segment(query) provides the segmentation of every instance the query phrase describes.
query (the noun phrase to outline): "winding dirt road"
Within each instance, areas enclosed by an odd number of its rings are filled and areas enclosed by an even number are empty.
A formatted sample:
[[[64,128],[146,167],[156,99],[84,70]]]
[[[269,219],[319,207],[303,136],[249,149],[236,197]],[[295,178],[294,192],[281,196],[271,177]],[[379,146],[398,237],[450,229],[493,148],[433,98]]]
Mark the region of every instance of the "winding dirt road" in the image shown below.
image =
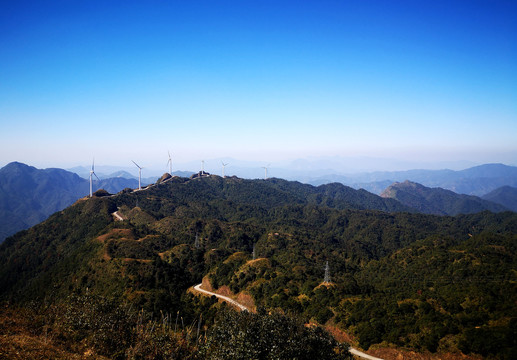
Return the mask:
[[[228,297],[223,295],[217,294],[213,292],[205,290],[201,288],[202,284],[199,284],[193,287],[194,290],[207,295],[214,296],[223,300],[237,307],[242,311],[250,311],[247,307]],[[350,347],[350,353],[361,358],[369,360],[383,360],[383,359],[369,355],[357,349]]]
[[[124,220],[122,216],[118,213],[118,210],[112,213],[112,214],[118,221],[122,221]]]
[[[249,309],[245,306],[230,298],[226,296],[218,294],[202,289],[201,288],[201,284],[197,284],[199,285],[194,286],[194,290],[208,295],[215,296],[237,307],[242,311],[249,311]]]

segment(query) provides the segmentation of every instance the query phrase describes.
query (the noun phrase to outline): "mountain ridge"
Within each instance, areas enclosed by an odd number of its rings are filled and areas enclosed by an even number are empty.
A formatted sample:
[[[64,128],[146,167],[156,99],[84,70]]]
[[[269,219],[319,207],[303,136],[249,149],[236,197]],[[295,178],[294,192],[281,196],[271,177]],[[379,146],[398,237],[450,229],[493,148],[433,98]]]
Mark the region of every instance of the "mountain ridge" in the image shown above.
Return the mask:
[[[0,243],[6,237],[41,221],[54,212],[62,209],[79,198],[88,194],[88,180],[62,169],[54,168],[40,169],[17,162],[13,162],[0,169]],[[500,164],[487,164],[459,171],[445,170],[414,170],[402,172],[377,172],[360,175],[354,179],[337,176],[322,183],[313,186],[328,185],[328,191],[332,191],[333,183],[338,182],[360,191],[369,191],[374,194],[380,194],[388,184],[388,180],[380,180],[368,183],[358,183],[357,180],[367,181],[381,178],[386,176],[397,177],[413,174],[415,178],[426,178],[432,183],[440,182],[436,179],[436,174],[446,175],[449,179],[454,178],[452,185],[449,180],[449,188],[461,188],[466,183],[470,184],[467,192],[479,192],[494,188],[498,185],[517,184],[517,168]],[[111,193],[116,193],[125,188],[138,188],[138,179],[132,175],[131,179],[116,177],[93,182],[95,189],[102,188]],[[349,191],[349,196],[355,197],[356,201],[374,199],[365,192],[353,193]],[[372,201],[377,203],[376,208],[391,212],[395,205],[386,203],[381,206],[378,200]],[[486,176],[483,178],[462,179],[468,176]],[[23,194],[21,202],[16,200],[15,194]],[[414,211],[413,208],[399,208],[399,211]],[[152,183],[152,179],[143,180],[143,184]],[[335,201],[324,194],[319,195],[327,197],[329,202]],[[125,175],[119,172],[115,175]],[[28,173],[23,175],[24,170]]]
[[[87,195],[89,191],[89,181],[72,172],[56,168],[40,169],[18,162],[13,162],[0,169],[0,243],[8,236],[41,222],[53,213],[60,210],[73,203],[79,198]],[[390,200],[380,199],[375,195],[364,191],[358,193],[351,188],[347,188],[347,196],[353,197],[356,204],[363,203],[363,205],[353,205],[358,208],[368,208],[367,202],[371,202],[371,206],[376,209],[386,211],[413,211]],[[138,180],[134,178],[128,179],[120,177],[106,179],[94,180],[94,190],[102,188],[111,193],[116,193],[126,188],[134,189],[138,187]],[[330,184],[325,188],[331,191],[336,185]],[[319,194],[328,200],[329,194]],[[142,185],[148,185],[144,181]],[[306,188],[312,185],[305,185]],[[300,182],[299,187],[303,187]]]
[[[407,180],[403,182],[397,182],[391,185],[382,192],[380,197],[396,199],[407,206],[411,207],[422,213],[440,215],[453,215],[475,213],[487,210],[494,212],[506,211],[509,209],[502,205],[474,196],[461,194],[457,194],[452,191],[440,188],[429,188],[418,183]]]
[[[517,212],[517,188],[509,186],[505,186],[498,188],[489,193],[482,196],[482,199],[487,200],[498,203],[504,206],[513,211]]]
[[[89,194],[89,181],[80,177],[76,174],[62,169],[56,168],[39,169],[19,162],[13,162],[0,169],[0,243],[9,235],[34,225],[42,221],[55,212],[63,209],[72,204],[78,199]],[[110,192],[117,192],[128,187],[134,188],[138,186],[138,181],[133,179],[115,178],[94,181],[94,189],[103,188]]]
[[[19,304],[35,301],[62,302],[74,294],[107,297],[153,313],[180,313],[190,324],[201,315],[208,323],[216,309],[208,297],[204,305],[186,291],[207,275],[215,289],[226,286],[234,293],[247,292],[258,306],[270,311],[292,312],[321,324],[331,322],[342,329],[352,331],[363,348],[383,342],[420,351],[448,351],[481,354],[514,351],[502,346],[513,333],[507,316],[513,316],[515,295],[513,291],[517,214],[510,212],[496,213],[486,212],[452,217],[403,212],[353,209],[363,205],[346,201],[348,188],[340,184],[316,187],[279,179],[253,180],[209,176],[194,179],[174,178],[141,191],[123,192],[109,197],[85,198],[30,229],[17,233],[0,245],[0,298]],[[329,261],[332,285],[322,286],[324,264]],[[478,327],[484,341],[478,341]],[[123,220],[112,215],[116,210]]]
[[[517,187],[517,167],[496,163],[492,164],[484,164],[458,171],[445,169],[441,170],[428,170],[384,171],[372,172],[353,175],[327,175],[317,178],[308,178],[306,182],[316,185],[331,182],[340,182],[354,188],[363,188],[376,194],[380,194],[385,187],[387,183],[401,182],[408,180],[419,183],[428,187],[440,187],[444,189],[453,191],[459,194],[482,196],[495,189],[502,186],[508,186]]]

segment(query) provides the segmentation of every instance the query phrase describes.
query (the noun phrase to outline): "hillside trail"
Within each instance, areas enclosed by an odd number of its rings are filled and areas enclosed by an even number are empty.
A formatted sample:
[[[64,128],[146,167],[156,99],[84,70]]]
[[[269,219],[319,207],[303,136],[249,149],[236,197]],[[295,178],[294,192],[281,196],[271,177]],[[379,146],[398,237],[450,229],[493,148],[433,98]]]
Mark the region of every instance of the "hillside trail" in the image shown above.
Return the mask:
[[[112,213],[112,215],[119,221],[123,221],[124,219],[118,212],[118,210]]]
[[[230,298],[226,296],[215,293],[201,288],[202,284],[203,283],[193,286],[194,291],[196,291],[207,295],[214,296],[233,305],[237,307],[242,311],[251,311],[247,307]],[[370,360],[383,360],[383,359],[369,355],[355,348],[351,347],[349,350],[352,355],[365,359]]]

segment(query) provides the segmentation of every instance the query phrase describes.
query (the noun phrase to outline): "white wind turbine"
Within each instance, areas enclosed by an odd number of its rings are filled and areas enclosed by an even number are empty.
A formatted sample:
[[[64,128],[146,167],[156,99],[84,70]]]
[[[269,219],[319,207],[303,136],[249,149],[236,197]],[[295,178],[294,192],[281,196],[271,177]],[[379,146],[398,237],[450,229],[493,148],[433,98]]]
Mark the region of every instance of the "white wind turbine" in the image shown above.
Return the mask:
[[[205,161],[203,160],[201,161],[202,165],[201,175],[204,175],[205,171],[204,172],[204,167]]]
[[[265,171],[265,175],[264,180],[267,180],[267,173],[268,167],[272,164],[268,164],[267,166],[262,167]]]
[[[222,167],[222,177],[225,178],[225,166],[229,165],[228,164],[227,162],[225,165],[225,163],[221,161]]]
[[[141,173],[142,167],[139,166],[136,162],[132,160],[133,163],[138,167],[139,171],[139,190],[141,190]]]
[[[170,152],[168,152],[169,157],[168,160],[167,165],[169,165],[169,173],[172,177],[172,161]]]
[[[93,193],[92,188],[93,190],[92,181],[93,181],[92,177],[94,174],[96,178],[100,181],[100,180],[96,174],[94,170],[94,159],[93,159],[89,177],[90,187],[90,198],[92,197]]]

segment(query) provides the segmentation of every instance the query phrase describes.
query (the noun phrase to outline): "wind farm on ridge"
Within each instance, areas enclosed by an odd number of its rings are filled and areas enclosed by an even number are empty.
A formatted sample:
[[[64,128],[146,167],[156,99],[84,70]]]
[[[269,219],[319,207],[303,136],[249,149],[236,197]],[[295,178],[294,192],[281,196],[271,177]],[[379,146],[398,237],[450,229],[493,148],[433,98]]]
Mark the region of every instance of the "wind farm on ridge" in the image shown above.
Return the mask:
[[[133,160],[130,161],[138,168],[138,188],[132,191],[141,191],[146,189],[155,184],[149,184],[143,187],[142,186],[142,170],[146,168],[141,166]],[[90,188],[89,197],[93,197],[93,180],[94,182],[93,176],[97,177],[97,181],[102,181],[95,172],[95,159],[93,159],[91,169],[89,173],[89,184]],[[168,168],[168,173],[169,177],[162,182],[164,182],[169,180],[178,175],[173,175],[172,162],[173,164],[172,157],[170,151],[168,151],[168,159],[166,165]],[[209,173],[205,171],[205,160],[201,160],[201,169],[198,173],[194,173],[191,178],[205,177],[215,175]],[[226,166],[231,165],[227,162],[221,161],[221,177],[226,178],[225,170]],[[264,180],[268,180],[268,170],[272,164],[268,163],[267,166],[263,166],[260,168],[264,169]]]

